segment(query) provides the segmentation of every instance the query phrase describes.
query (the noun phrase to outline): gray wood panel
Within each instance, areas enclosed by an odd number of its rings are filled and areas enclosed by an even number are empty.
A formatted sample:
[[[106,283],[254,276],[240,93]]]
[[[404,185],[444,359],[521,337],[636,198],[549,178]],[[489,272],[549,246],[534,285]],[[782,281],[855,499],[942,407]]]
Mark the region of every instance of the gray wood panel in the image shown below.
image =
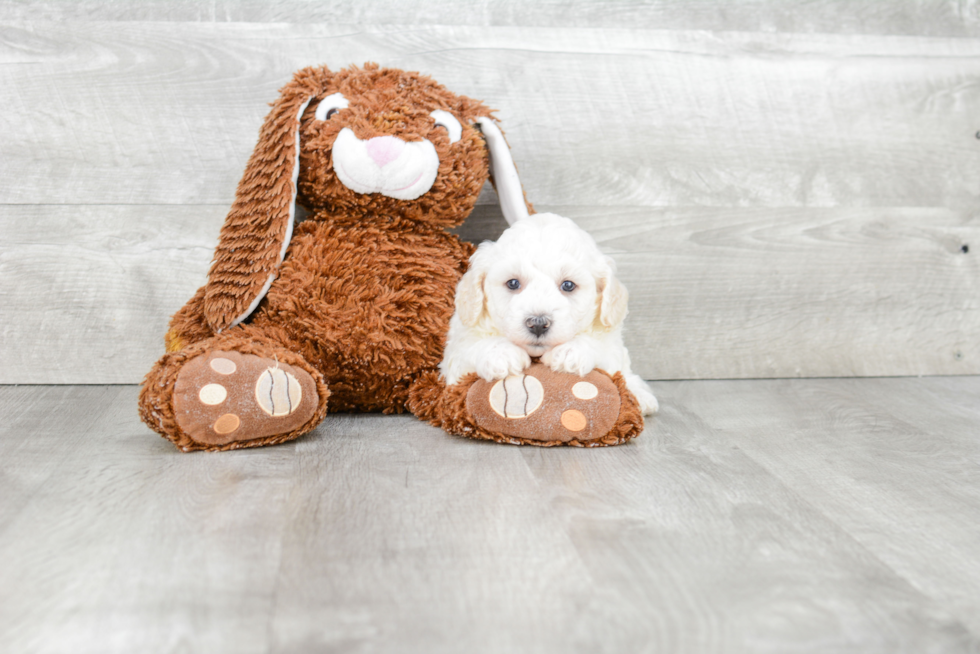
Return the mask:
[[[980,373],[980,298],[978,294],[980,223],[968,213],[937,209],[662,209],[627,207],[540,207],[559,210],[577,220],[619,264],[620,275],[632,295],[625,333],[637,372],[652,379],[897,375]],[[162,338],[170,317],[204,281],[225,208],[218,206],[47,206],[0,206],[0,278],[14,282],[0,285],[4,331],[0,346],[0,383],[138,383],[162,350]],[[497,207],[483,206],[458,232],[473,242],[497,237],[506,226]]]
[[[0,6],[0,20],[155,21],[338,23],[369,23],[412,25],[536,26],[547,27],[618,27],[803,33],[896,34],[963,37],[980,35],[980,9],[975,3],[952,0],[902,0],[887,2],[876,0],[742,0],[735,2],[716,0],[678,3],[667,0],[604,0],[600,2],[557,0],[425,0],[359,2],[355,0],[314,0],[266,2],[262,0],[144,0],[125,2],[98,0],[63,2],[56,0],[9,0]]]
[[[734,443],[790,489],[802,496],[913,586],[936,598],[975,633],[980,633],[980,497],[980,441],[977,437],[980,418],[980,378],[928,380],[898,379],[865,384],[857,380],[815,380],[803,385],[776,381],[756,382],[752,394],[721,385],[689,387],[681,395],[684,405],[710,427],[730,435]],[[805,421],[800,419],[801,406],[807,408]],[[743,426],[756,422],[755,428],[747,431]],[[799,425],[787,430],[786,423]]]
[[[458,92],[480,98],[499,109],[532,202],[554,205],[721,206],[916,206],[976,207],[980,192],[977,108],[980,104],[980,41],[972,39],[725,32],[441,26],[395,27],[318,24],[69,22],[4,25],[0,34],[0,152],[1,203],[112,204],[228,204],[269,102],[295,69],[320,62],[336,67],[371,60],[428,73]]]
[[[269,101],[295,68],[319,61],[335,66],[371,60],[430,72],[448,86],[498,106],[532,202],[578,219],[618,261],[633,298],[627,339],[639,372],[650,379],[980,373],[976,250],[980,168],[980,84],[980,40],[911,36],[539,27],[413,26],[215,22],[222,11],[228,20],[272,20],[254,4],[212,4],[214,22],[173,22],[191,5],[147,5],[149,22],[79,22],[69,4],[9,3],[7,12],[38,10],[39,21],[0,24],[0,271],[6,283],[0,286],[0,383],[130,383],[139,380],[157,355],[167,319],[202,282],[219,227]],[[975,8],[942,2],[901,5],[884,24],[864,17],[870,32],[927,11],[971,28]],[[461,232],[469,238],[495,238],[503,225],[486,189],[477,215]],[[133,4],[85,5],[94,17],[125,19]],[[605,5],[611,16],[645,15],[655,6]],[[796,12],[801,22],[836,12],[813,4]],[[513,6],[484,4],[486,21]],[[566,14],[586,16],[596,8],[577,4]],[[727,16],[735,27],[746,8]],[[688,5],[690,17],[710,5]],[[756,19],[776,20],[775,8]],[[63,22],[43,19],[61,10]]]
[[[218,454],[181,454],[137,421],[135,387],[0,387],[0,639],[0,650],[14,652],[404,652],[971,652],[980,647],[980,549],[980,482],[975,424],[980,377],[904,379],[661,382],[654,385],[664,409],[639,439],[623,447],[600,450],[518,448],[451,437],[408,416],[336,415],[303,439],[284,446]]]
[[[154,361],[163,353],[163,339],[170,316],[185,303],[204,282],[226,208],[217,206],[116,206],[0,205],[0,279],[0,321],[3,337],[0,341],[0,383],[131,383],[140,382]]]
[[[656,211],[576,208],[575,216],[618,261],[621,274],[632,294],[626,339],[645,377],[658,379],[977,374],[980,370],[980,267],[975,248],[964,254],[962,246],[980,242],[980,215],[937,209],[709,209]]]

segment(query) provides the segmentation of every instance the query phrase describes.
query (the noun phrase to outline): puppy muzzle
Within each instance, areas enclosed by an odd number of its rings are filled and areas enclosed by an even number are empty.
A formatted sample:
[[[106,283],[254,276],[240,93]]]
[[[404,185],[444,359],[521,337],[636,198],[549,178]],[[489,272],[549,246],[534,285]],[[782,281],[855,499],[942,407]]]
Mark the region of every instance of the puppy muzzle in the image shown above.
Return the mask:
[[[548,331],[552,323],[551,318],[541,315],[528,317],[525,321],[525,326],[534,336],[539,337]]]

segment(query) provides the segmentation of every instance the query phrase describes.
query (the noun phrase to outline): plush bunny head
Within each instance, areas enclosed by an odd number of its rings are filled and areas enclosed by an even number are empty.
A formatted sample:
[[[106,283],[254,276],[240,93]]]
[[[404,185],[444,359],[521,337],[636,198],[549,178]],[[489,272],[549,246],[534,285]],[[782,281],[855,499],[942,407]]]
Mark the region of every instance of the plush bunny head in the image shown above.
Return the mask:
[[[427,224],[448,227],[458,226],[469,214],[488,175],[489,158],[486,145],[475,121],[491,113],[481,102],[453,94],[426,76],[369,64],[363,68],[349,68],[329,76],[322,96],[305,113],[301,133],[300,202],[312,207],[329,209],[330,213],[357,220],[368,215],[396,216]]]
[[[204,308],[209,325],[215,332],[243,321],[257,306],[275,278],[292,235],[295,202],[315,211],[313,215],[341,222],[376,221],[407,221],[422,228],[457,226],[469,215],[492,169],[508,222],[528,214],[505,142],[484,104],[452,93],[425,75],[385,68],[370,63],[333,72],[322,66],[303,69],[284,87],[266,119],[222,231],[205,291]]]

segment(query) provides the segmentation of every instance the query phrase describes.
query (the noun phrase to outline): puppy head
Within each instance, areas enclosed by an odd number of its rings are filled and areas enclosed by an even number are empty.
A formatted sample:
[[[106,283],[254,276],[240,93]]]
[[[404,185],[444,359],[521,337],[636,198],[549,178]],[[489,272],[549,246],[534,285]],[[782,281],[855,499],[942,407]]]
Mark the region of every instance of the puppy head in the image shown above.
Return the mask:
[[[610,258],[602,255],[591,236],[568,219],[552,214],[538,214],[519,221],[505,232],[497,242],[483,243],[471,260],[470,268],[458,286],[456,302],[457,313],[464,325],[487,335],[503,336],[536,358],[580,334],[607,332],[618,327],[627,314],[627,291],[615,277],[615,266]]]

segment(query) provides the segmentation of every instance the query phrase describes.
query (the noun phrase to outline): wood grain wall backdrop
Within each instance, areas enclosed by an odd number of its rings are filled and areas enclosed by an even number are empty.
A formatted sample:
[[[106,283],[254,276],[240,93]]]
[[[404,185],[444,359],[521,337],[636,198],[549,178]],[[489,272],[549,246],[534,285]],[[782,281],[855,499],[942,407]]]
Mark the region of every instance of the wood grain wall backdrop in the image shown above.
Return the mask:
[[[977,34],[977,4],[954,2],[899,3],[877,13],[865,2],[848,15],[844,3],[802,3],[793,11],[757,1],[760,14],[733,7],[730,17],[679,11],[669,29],[624,29],[624,23],[649,27],[650,15],[671,15],[665,4],[614,3],[615,22],[580,29],[595,13],[576,4],[546,27],[544,14],[505,3],[480,3],[464,25],[425,25],[258,22],[288,18],[308,4],[266,13],[258,3],[210,3],[229,23],[203,17],[188,3],[138,5],[13,2],[0,11],[0,277],[0,383],[130,383],[138,381],[159,354],[167,318],[203,282],[215,239],[269,102],[295,69],[319,62],[335,67],[371,60],[428,73],[451,88],[498,107],[530,198],[540,207],[575,217],[615,257],[632,296],[627,338],[637,370],[648,378],[686,378],[980,373],[980,40],[959,37]],[[495,238],[504,225],[486,190],[478,212],[460,232],[471,238]],[[379,15],[350,9],[355,20]]]
[[[457,0],[276,0],[115,0],[6,0],[0,8],[0,20],[125,21],[343,23],[414,25],[442,25],[622,28],[730,31],[808,32],[850,34],[897,34],[949,37],[980,36],[980,5],[974,0],[740,0],[701,0],[685,2],[674,0]]]

